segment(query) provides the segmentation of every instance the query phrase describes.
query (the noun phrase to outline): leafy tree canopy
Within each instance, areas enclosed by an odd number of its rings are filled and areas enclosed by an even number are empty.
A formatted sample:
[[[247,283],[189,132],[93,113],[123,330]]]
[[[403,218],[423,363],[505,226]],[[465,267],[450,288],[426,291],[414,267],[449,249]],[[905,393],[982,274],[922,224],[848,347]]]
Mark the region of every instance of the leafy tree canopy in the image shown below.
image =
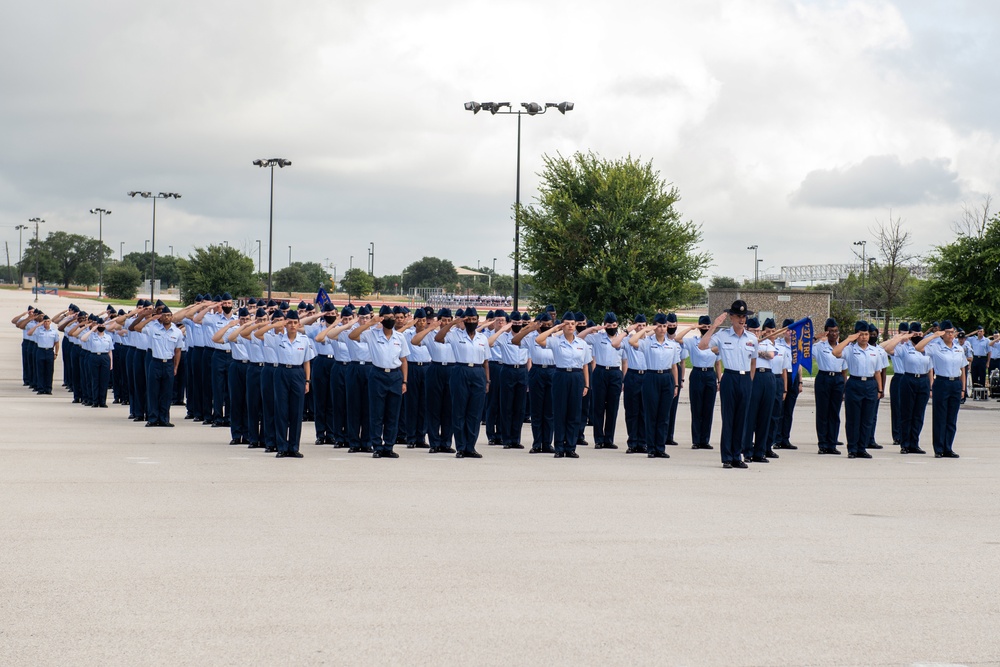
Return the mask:
[[[347,271],[340,282],[342,289],[348,294],[349,298],[355,297],[360,298],[374,292],[374,279],[365,270],[358,268],[352,268]]]
[[[181,296],[183,303],[191,304],[197,294],[218,294],[229,292],[235,297],[255,297],[261,295],[262,287],[255,277],[255,266],[253,260],[236,249],[220,245],[211,245],[206,248],[195,248],[194,253],[186,260],[180,261],[181,283]]]
[[[403,270],[402,277],[404,290],[408,290],[413,287],[423,287],[451,289],[458,281],[458,274],[453,263],[449,260],[426,256],[419,260],[412,263]]]

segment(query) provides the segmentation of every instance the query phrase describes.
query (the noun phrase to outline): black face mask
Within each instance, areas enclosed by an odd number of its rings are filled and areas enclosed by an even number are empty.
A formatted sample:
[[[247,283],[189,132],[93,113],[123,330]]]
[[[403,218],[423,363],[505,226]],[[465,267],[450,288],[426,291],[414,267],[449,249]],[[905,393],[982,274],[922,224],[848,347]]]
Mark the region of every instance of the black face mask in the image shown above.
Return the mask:
[[[672,335],[676,333],[677,327],[675,326],[671,326],[673,327],[667,326],[667,331],[668,335]]]
[[[520,332],[523,327],[522,325],[512,325],[511,331],[516,334]]]
[[[325,316],[324,317],[324,321],[329,324],[333,324],[336,320],[336,316],[331,315],[327,315]]]
[[[618,327],[610,327],[605,330],[608,336],[616,336],[618,332]]]
[[[583,331],[587,328],[585,324],[583,325],[576,325],[575,330],[578,334],[579,333]]]
[[[99,326],[98,328],[97,326],[97,331],[100,333],[104,333],[106,329],[104,326]]]
[[[917,336],[910,339],[910,342],[915,345],[919,343],[922,340],[923,336]]]
[[[701,335],[706,335],[709,329],[706,327],[699,327],[699,331]]]
[[[395,321],[393,317],[382,318],[382,326],[387,329],[391,329],[395,326]]]
[[[546,324],[541,327],[541,331],[547,331],[551,329],[552,327],[552,325],[550,324]]]
[[[473,335],[478,327],[478,322],[465,322],[465,329],[469,335]]]
[[[222,311],[227,315],[228,315],[232,312],[233,308],[232,306],[222,306]]]

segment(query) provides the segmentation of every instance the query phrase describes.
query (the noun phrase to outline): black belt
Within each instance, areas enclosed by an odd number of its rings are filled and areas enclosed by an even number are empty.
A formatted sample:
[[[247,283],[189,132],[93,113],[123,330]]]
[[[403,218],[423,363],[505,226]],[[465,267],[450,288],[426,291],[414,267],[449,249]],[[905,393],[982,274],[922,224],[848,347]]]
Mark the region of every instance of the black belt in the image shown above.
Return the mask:
[[[538,364],[533,366],[535,368],[546,369],[551,368],[554,366],[552,365],[546,365]]]
[[[639,375],[643,375],[647,371],[643,370],[633,369],[629,369],[629,372],[633,372]]]
[[[819,373],[820,374],[831,376],[835,376],[840,375],[840,372],[826,371],[822,371],[823,370],[819,371]]]
[[[596,367],[599,368],[603,369],[607,371],[618,370],[620,369],[620,367],[614,366],[608,366],[600,365]]]
[[[260,367],[264,366],[264,362],[250,362],[254,365]]]
[[[505,367],[517,369],[527,365],[525,364],[505,364]]]
[[[919,374],[904,372],[903,375],[906,376],[910,377],[919,378],[923,377],[927,374]]]
[[[301,368],[304,366],[302,365],[281,364],[278,364],[282,367],[290,369],[293,368]]]
[[[220,351],[230,355],[231,351],[230,349],[229,349],[217,349],[217,351]]]
[[[988,355],[973,355],[973,358],[987,358]]]
[[[167,363],[173,361],[172,359],[159,359],[154,357],[154,361],[160,362],[163,363]]]
[[[399,368],[387,368],[379,367],[375,367],[385,373],[390,373],[393,371],[402,370]]]
[[[475,367],[479,365],[480,364],[470,363],[462,363],[461,365],[469,367]]]
[[[278,368],[279,366],[279,364],[277,363],[270,363],[267,365],[271,365],[274,368]]]
[[[715,370],[714,369],[710,367],[705,368],[701,367],[694,367],[692,370],[707,372],[711,372]]]
[[[408,362],[409,365],[422,366],[429,364],[431,362]]]
[[[725,369],[724,372],[730,374],[749,375],[750,371],[737,370],[733,369]]]
[[[662,374],[670,372],[670,369],[659,370],[653,369],[648,369],[648,372],[659,374]]]
[[[435,362],[437,361],[431,363],[435,364],[433,365],[447,366],[451,365],[455,362]]]
[[[246,364],[251,363],[248,361],[250,360],[235,360],[238,361],[239,363]]]
[[[558,370],[568,372],[582,372],[582,368],[558,368]]]
[[[335,362],[338,363],[341,365],[348,365],[352,362],[348,362],[339,361]]]
[[[353,361],[352,363],[362,366],[367,365],[365,364],[369,364],[372,362],[360,361]]]
[[[870,380],[874,376],[855,376],[851,375],[849,379],[854,379],[862,381],[866,381]]]
[[[939,380],[940,379],[952,381],[957,381],[961,379],[961,377],[959,376],[953,377],[937,376]]]
[[[320,354],[322,355],[317,355],[319,356],[330,359],[334,359],[334,355],[330,354]]]

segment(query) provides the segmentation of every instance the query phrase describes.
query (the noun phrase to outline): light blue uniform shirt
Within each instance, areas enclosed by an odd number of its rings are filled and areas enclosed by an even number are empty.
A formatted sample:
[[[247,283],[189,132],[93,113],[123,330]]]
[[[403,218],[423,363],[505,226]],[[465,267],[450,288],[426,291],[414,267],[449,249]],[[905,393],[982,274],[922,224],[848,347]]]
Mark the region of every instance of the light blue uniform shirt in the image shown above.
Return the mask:
[[[317,335],[323,331],[328,326],[322,319],[305,327],[305,333],[312,341],[315,349],[318,355],[331,356],[335,355],[334,341],[328,336],[322,343],[316,341]]]
[[[425,348],[431,356],[432,361],[439,363],[447,363],[451,364],[455,363],[455,357],[450,344],[446,342],[444,343],[438,343],[435,339],[436,332],[432,331],[425,336],[421,341],[420,346]]]
[[[555,360],[552,352],[548,348],[539,346],[536,341],[539,331],[532,331],[521,341],[522,345],[526,346],[533,365],[546,366],[555,366]]]
[[[291,340],[286,332],[269,338],[265,334],[265,341],[275,352],[277,356],[277,364],[282,365],[301,366],[315,357],[316,353],[311,340],[301,331],[296,334],[295,340]]]
[[[772,370],[772,360],[766,359],[759,355],[762,352],[776,352],[776,344],[767,339],[765,339],[758,342],[758,354],[756,362],[756,369],[763,369]]]
[[[463,328],[450,330],[446,335],[445,340],[450,346],[457,363],[481,365],[490,359],[490,351],[487,335],[478,331],[472,339]]]
[[[888,367],[889,365],[889,359],[888,355],[882,347],[878,345],[874,345],[875,348],[878,355],[878,363],[877,370],[880,371]]]
[[[832,353],[833,348],[825,338],[817,343],[812,347],[813,356],[816,360],[820,371],[834,372],[838,373],[847,368],[846,361],[842,358],[835,357]]]
[[[338,340],[346,346],[352,362],[359,362],[372,363],[371,354],[367,344],[360,341],[354,341],[349,338],[349,334],[360,325],[356,323],[348,330],[344,331],[338,336]]]
[[[234,334],[240,328],[236,326],[227,331],[225,339],[229,340],[229,344],[231,351],[232,359],[236,361],[249,361],[249,353],[247,341],[242,337]]]
[[[791,359],[790,346],[780,344],[784,342],[782,338],[774,343],[774,356],[771,362],[771,370],[774,375],[781,375],[785,370],[791,371]]]
[[[432,357],[429,348],[422,345],[412,345],[412,339],[417,333],[415,329],[411,328],[404,333],[404,337],[408,345],[409,351],[408,361],[416,363],[427,363],[432,361]],[[425,339],[428,337],[433,338],[432,333],[428,333]]]
[[[924,347],[924,353],[931,358],[934,372],[936,377],[960,377],[962,369],[968,365],[968,361],[963,350],[957,341],[953,341],[952,346],[948,346],[938,339]],[[940,341],[938,345],[933,344]]]
[[[145,325],[142,332],[147,340],[147,347],[151,350],[153,358],[162,360],[173,359],[175,350],[183,348],[183,335],[177,327],[172,325],[167,329],[158,321],[154,320]]]
[[[621,348],[614,347],[612,339],[605,330],[601,330],[589,335],[586,340],[591,346],[594,361],[598,366],[613,367],[620,368],[623,356]],[[622,346],[628,345],[627,338],[622,341]]]
[[[200,323],[195,323],[191,318],[187,317],[182,320],[189,334],[191,347],[204,347],[204,342],[203,327]]]
[[[1000,341],[997,341],[990,346],[990,359],[996,359],[1000,358]]]
[[[362,342],[368,346],[373,363],[376,367],[384,369],[393,369],[401,367],[402,359],[409,355],[409,347],[402,333],[392,330],[390,336],[386,338],[382,325],[377,325],[372,328],[363,331],[360,336]]]
[[[278,335],[272,330],[270,330],[265,333],[263,338],[261,341],[261,348],[264,358],[264,363],[274,364],[278,363],[277,351],[276,351],[278,343],[277,342]]]
[[[913,343],[909,341],[905,341],[897,346],[894,351],[894,362],[902,357],[905,358],[904,365],[906,373],[921,375],[927,374],[933,367],[932,359],[928,356],[915,350]]]
[[[873,377],[879,369],[880,357],[877,351],[877,347],[869,344],[866,348],[862,348],[856,343],[851,343],[842,351],[842,358],[846,363],[848,371],[852,377],[861,377],[868,378]]]
[[[895,374],[905,373],[910,372],[907,368],[908,353],[905,350],[905,346],[908,345],[908,341],[904,341],[896,345],[891,356],[893,370]]]
[[[732,328],[715,331],[710,340],[709,348],[716,348],[725,370],[750,371],[751,360],[756,357],[757,345],[757,337],[746,330],[738,337]]]
[[[628,370],[641,371],[647,370],[646,359],[644,353],[639,349],[633,347],[627,340],[622,345],[622,349],[626,360]]]
[[[35,330],[33,334],[34,339],[39,348],[44,349],[53,349],[55,344],[59,338],[59,331],[55,328],[45,329],[44,325],[39,325]]]
[[[665,337],[663,343],[657,342],[655,334],[639,340],[639,350],[644,354],[647,370],[653,371],[668,370],[674,365],[680,362],[681,347],[677,342]]]
[[[221,313],[207,313],[202,320],[202,329],[205,339],[205,345],[220,350],[230,350],[229,344],[225,342],[220,344],[212,342],[212,337],[230,321],[238,319],[238,315],[234,312],[227,316]]]
[[[91,351],[100,354],[105,354],[112,351],[114,347],[114,341],[111,335],[107,333],[100,333],[95,331],[88,339]]]
[[[263,341],[257,339],[252,333],[247,337],[242,337],[242,339],[246,348],[248,360],[252,363],[263,363],[264,361]]]
[[[513,333],[508,331],[501,334],[494,345],[494,349],[499,349],[502,363],[508,365],[526,365],[529,357],[529,352],[527,348],[522,345],[512,345]]]
[[[561,369],[572,368],[581,368],[592,361],[590,346],[576,335],[572,341],[567,340],[563,335],[553,334],[545,341],[546,347],[550,349],[553,355],[556,367]]]
[[[988,356],[990,345],[989,339],[984,337],[981,339],[977,336],[967,339],[966,343],[971,347],[973,356]]]
[[[503,361],[501,349],[497,346],[492,346],[489,351],[490,356],[489,361],[499,364],[507,363]],[[497,331],[491,327],[484,330],[483,332],[488,339]]]
[[[133,331],[128,331],[127,336],[129,344],[136,349],[144,351],[149,349],[148,337],[145,332],[145,331],[137,333]],[[135,322],[137,318],[131,317],[125,320],[124,326],[127,330],[130,325]]]

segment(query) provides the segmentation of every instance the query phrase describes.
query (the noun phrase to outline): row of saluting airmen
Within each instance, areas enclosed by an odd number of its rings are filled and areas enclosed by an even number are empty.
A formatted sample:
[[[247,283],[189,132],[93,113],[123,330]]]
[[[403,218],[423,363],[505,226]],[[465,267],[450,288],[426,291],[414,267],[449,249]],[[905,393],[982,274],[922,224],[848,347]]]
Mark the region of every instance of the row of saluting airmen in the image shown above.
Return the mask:
[[[576,459],[588,420],[592,423],[595,448],[617,449],[614,439],[619,405],[623,394],[629,453],[646,453],[649,458],[669,458],[680,388],[687,381],[692,413],[692,448],[712,449],[710,441],[716,394],[722,402],[722,466],[733,469],[778,458],[775,449],[797,449],[788,439],[801,377],[792,370],[787,319],[780,330],[770,318],[760,325],[740,300],[713,322],[703,315],[696,326],[678,327],[676,315],[658,313],[651,327],[640,313],[626,329],[608,312],[599,326],[572,310],[557,321],[553,306],[536,315],[492,311],[481,324],[477,310],[409,313],[404,307],[345,307],[338,316],[329,303],[319,310],[304,302],[294,311],[287,304],[252,300],[236,311],[229,293],[211,298],[199,295],[194,304],[175,313],[162,304],[140,300],[130,313],[109,307],[104,316],[89,315],[72,306],[56,316],[56,330],[46,315],[30,309],[12,321],[23,330],[24,382],[40,393],[51,393],[52,363],[58,352],[58,330],[65,332],[64,378],[77,403],[104,408],[109,385],[115,390],[115,402],[130,405],[130,418],[152,427],[170,427],[170,404],[184,404],[182,386],[187,390],[187,420],[231,429],[231,444],[245,444],[286,457],[298,457],[303,419],[315,420],[316,442],[395,459],[394,443],[474,458],[481,421],[486,424],[488,443],[519,450],[525,412],[530,412],[532,451]],[[868,345],[869,324],[840,344],[836,321],[826,321],[826,340],[817,343],[816,424],[820,453],[838,453],[841,402],[845,404],[849,457],[868,458],[874,443],[874,425],[889,354],[894,358],[893,438],[903,452],[918,452],[926,397],[921,400],[924,374],[903,370],[933,364],[940,347],[951,348],[944,332],[921,339],[904,332],[880,346]],[[935,454],[951,457],[957,415],[944,388],[935,404]],[[717,330],[728,317],[731,328]]]

